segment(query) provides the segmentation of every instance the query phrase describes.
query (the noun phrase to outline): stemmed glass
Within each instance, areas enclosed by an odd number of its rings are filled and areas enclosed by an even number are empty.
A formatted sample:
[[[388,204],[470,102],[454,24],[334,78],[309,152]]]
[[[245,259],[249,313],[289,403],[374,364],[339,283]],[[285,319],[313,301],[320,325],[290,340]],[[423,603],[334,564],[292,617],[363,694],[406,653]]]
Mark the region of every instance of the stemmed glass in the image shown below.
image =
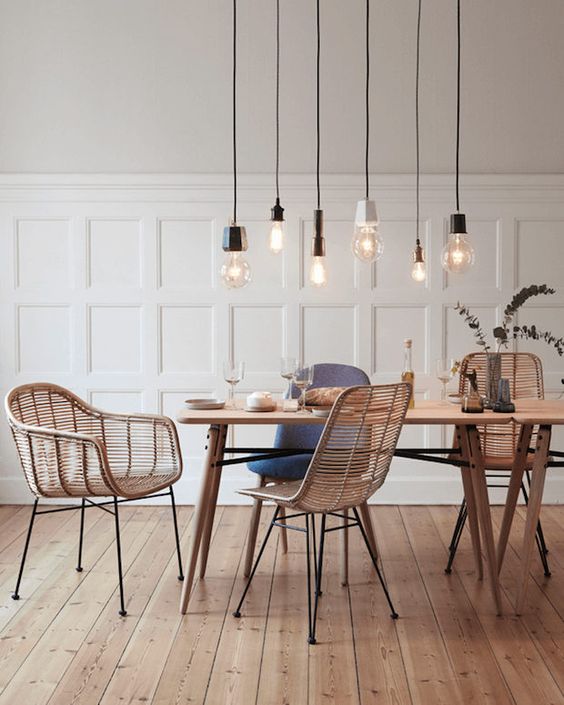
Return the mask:
[[[305,394],[307,390],[311,385],[313,381],[314,369],[314,365],[309,365],[305,363],[298,364],[294,373],[293,381],[300,391],[300,396],[298,400],[298,413],[306,413],[305,406]]]
[[[296,358],[292,357],[281,357],[281,374],[282,378],[288,382],[288,388],[286,394],[286,398],[291,399],[292,397],[292,381],[298,365]]]
[[[241,381],[244,377],[245,367],[245,362],[228,361],[223,363],[223,372],[225,381],[230,385],[229,390],[228,402],[226,406],[229,408],[235,408],[234,393],[235,385]]]
[[[456,361],[451,358],[442,358],[436,360],[436,376],[442,385],[441,396],[441,400],[444,401],[447,399],[447,386],[454,375],[456,367]]]

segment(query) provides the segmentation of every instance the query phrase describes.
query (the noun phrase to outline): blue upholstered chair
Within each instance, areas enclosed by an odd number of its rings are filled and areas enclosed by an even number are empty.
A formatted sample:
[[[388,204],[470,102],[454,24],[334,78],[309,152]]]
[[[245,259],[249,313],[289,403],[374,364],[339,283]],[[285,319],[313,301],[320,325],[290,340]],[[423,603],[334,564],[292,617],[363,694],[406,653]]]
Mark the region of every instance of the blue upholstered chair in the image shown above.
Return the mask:
[[[247,468],[258,475],[258,485],[263,486],[268,482],[279,482],[304,478],[311,459],[311,453],[307,454],[249,462]],[[326,387],[345,387],[370,384],[369,378],[363,370],[353,366],[334,363],[320,363],[315,365],[313,381],[311,388]],[[277,429],[273,448],[315,449],[322,431],[322,425],[280,425]],[[244,574],[248,576],[252,566],[262,502],[255,499],[254,503],[248,540]],[[371,521],[366,506],[360,508],[364,519],[368,526],[367,532],[375,550],[375,544]],[[284,529],[281,534],[283,550],[287,549],[286,532]],[[346,554],[342,570],[342,580],[346,583]],[[292,391],[292,397],[298,396],[299,390],[294,387]],[[348,532],[341,532],[344,536]]]

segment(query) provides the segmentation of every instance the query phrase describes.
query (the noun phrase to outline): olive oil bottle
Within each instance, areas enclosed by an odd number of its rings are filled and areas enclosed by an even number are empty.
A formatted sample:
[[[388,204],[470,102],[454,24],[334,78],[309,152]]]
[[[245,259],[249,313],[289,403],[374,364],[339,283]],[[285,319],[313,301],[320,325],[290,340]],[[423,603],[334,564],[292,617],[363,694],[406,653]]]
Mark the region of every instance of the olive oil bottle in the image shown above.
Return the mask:
[[[402,382],[408,382],[411,386],[411,394],[409,404],[409,408],[414,408],[414,390],[415,376],[412,363],[412,339],[404,339],[404,368],[401,377]]]

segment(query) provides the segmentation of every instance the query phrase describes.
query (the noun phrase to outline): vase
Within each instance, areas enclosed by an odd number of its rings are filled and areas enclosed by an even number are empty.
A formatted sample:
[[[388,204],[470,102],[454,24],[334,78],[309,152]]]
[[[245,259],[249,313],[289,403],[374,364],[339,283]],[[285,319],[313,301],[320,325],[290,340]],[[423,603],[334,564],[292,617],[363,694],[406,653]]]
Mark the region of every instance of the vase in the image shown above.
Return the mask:
[[[498,397],[499,382],[502,374],[502,360],[501,353],[487,353],[486,360],[485,394],[485,404],[486,408],[492,408]]]

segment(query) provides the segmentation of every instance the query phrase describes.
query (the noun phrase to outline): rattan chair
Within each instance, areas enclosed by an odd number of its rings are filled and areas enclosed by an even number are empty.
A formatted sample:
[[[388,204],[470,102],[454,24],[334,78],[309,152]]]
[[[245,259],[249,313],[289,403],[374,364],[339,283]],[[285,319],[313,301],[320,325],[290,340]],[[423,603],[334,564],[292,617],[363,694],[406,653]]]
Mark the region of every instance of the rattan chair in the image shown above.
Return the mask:
[[[402,383],[378,386],[362,386],[352,387],[342,392],[335,402],[304,478],[297,480],[239,491],[255,499],[275,502],[276,508],[234,616],[240,618],[241,608],[274,526],[305,532],[306,542],[309,632],[308,641],[314,645],[318,604],[321,588],[325,534],[336,529],[348,530],[352,525],[359,527],[390,607],[393,619],[397,616],[358,510],[384,483],[392,460],[407,409],[410,393],[410,385]],[[311,552],[313,548],[315,569],[315,599],[312,607],[311,580]],[[321,514],[321,528],[318,553],[316,548],[315,514]],[[327,515],[343,520],[338,526],[326,527]],[[305,517],[305,527],[289,525],[287,520]],[[280,518],[282,508],[296,512]],[[346,510],[352,510],[354,519],[349,520]]]
[[[170,495],[179,568],[179,580],[183,579],[177,520],[172,486],[182,474],[182,461],[176,429],[172,421],[166,417],[142,414],[126,415],[104,412],[89,405],[67,389],[48,383],[35,383],[16,387],[7,394],[5,408],[27,483],[35,498],[13,599],[19,599],[19,589],[34,522],[36,515],[77,509],[81,510],[77,571],[82,571],[82,554],[85,508],[98,506],[114,514],[120,591],[120,615],[126,615],[124,596],[118,506],[119,502],[151,496]],[[39,498],[80,498],[82,504],[38,511]],[[91,497],[113,497],[108,502],[92,502]],[[104,505],[114,505],[112,511]]]
[[[488,488],[507,488],[515,454],[519,435],[519,426],[514,422],[503,425],[488,425],[479,427],[482,450],[484,457]],[[544,391],[542,362],[536,355],[529,353],[501,353],[501,377],[509,379],[512,399],[544,399]],[[468,390],[468,380],[462,374],[475,369],[477,374],[478,389],[482,395],[486,393],[486,353],[479,352],[467,355],[461,363],[459,393],[464,395]],[[450,573],[467,516],[466,504],[464,500],[461,505],[449,547],[449,558],[445,572]],[[545,575],[550,575],[546,554],[548,553],[540,520],[537,527],[536,540]],[[525,476],[530,488],[530,474],[533,458],[532,453],[528,461]],[[528,492],[523,482],[520,488],[526,504],[528,501]],[[530,444],[534,446],[534,439]]]

